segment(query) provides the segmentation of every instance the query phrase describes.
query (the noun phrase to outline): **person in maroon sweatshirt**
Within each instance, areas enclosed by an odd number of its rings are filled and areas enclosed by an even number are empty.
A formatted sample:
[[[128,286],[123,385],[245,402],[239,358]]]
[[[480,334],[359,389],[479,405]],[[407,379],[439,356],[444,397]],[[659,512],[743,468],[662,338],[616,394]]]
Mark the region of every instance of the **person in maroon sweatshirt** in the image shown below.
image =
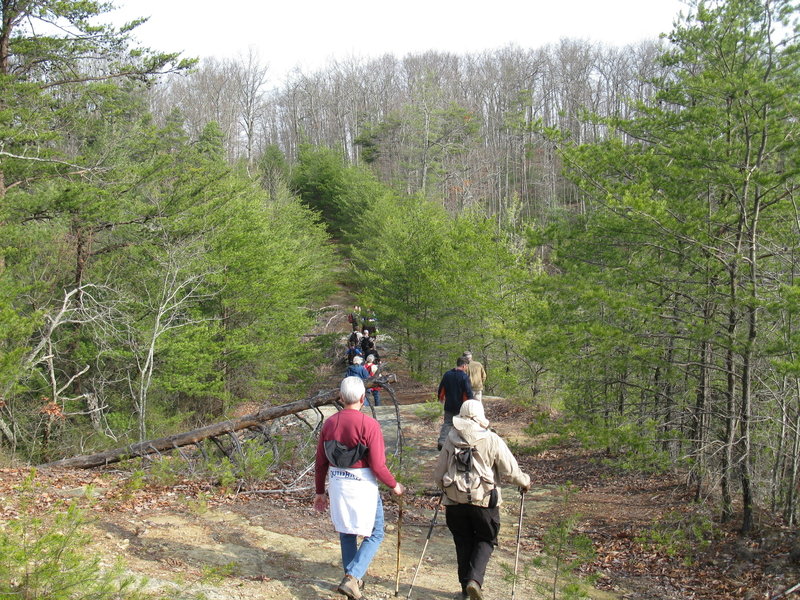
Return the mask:
[[[335,530],[339,532],[342,563],[345,574],[337,589],[339,593],[356,600],[362,598],[363,578],[384,537],[384,515],[377,482],[385,483],[396,495],[403,495],[405,488],[394,477],[386,466],[384,438],[379,424],[375,419],[360,411],[365,401],[365,387],[361,377],[351,376],[343,379],[340,386],[340,396],[345,408],[328,418],[322,427],[317,448],[315,464],[315,511],[324,512],[329,506]],[[328,495],[324,494],[326,477],[328,481]],[[358,545],[358,536],[363,536],[362,543]]]

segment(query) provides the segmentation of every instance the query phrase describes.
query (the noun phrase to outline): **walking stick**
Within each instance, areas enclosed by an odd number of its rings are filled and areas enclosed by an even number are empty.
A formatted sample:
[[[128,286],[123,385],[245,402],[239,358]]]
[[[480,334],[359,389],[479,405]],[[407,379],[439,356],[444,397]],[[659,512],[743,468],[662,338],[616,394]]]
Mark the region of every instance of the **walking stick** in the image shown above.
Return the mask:
[[[401,541],[401,530],[403,518],[403,496],[398,496],[398,507],[397,538],[396,567],[395,596],[399,596],[400,574],[400,563]]]
[[[406,595],[407,600],[411,598],[412,591],[416,578],[424,557],[424,555],[431,537],[442,501],[443,493],[439,494],[439,500],[436,506],[432,521],[429,528],[424,546],[417,566],[415,570],[407,596]]]
[[[517,579],[517,575],[521,538],[521,534],[523,513],[525,490],[520,490],[521,497],[520,498],[520,504],[518,526],[518,530],[515,561],[512,584],[511,600],[514,600],[515,596],[515,590]]]

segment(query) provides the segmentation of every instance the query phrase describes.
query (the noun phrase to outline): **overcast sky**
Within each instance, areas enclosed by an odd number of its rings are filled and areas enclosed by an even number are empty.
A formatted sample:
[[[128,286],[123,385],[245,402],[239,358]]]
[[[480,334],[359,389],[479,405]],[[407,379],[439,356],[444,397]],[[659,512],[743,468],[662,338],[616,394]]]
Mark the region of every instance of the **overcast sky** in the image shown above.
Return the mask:
[[[150,21],[136,30],[136,37],[142,44],[158,50],[183,52],[184,56],[226,58],[246,55],[250,48],[255,49],[261,62],[269,65],[271,78],[278,82],[296,65],[304,70],[322,68],[332,59],[365,58],[390,53],[400,57],[411,52],[438,50],[463,54],[515,44],[523,48],[535,48],[566,38],[591,40],[611,45],[624,45],[654,38],[669,31],[678,12],[687,8],[682,0],[461,0],[339,0],[115,0],[119,9],[111,14],[117,24],[138,16],[150,16]]]

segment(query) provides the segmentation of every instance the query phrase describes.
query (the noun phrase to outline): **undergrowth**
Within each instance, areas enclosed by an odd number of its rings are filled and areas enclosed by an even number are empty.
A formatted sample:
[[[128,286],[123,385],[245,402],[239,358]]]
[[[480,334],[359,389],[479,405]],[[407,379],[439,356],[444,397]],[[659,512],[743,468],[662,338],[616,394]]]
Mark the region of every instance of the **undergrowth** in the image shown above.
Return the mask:
[[[58,505],[40,516],[34,512],[39,491],[35,481],[35,470],[15,489],[19,516],[6,521],[0,530],[0,600],[42,599],[53,600],[136,600],[142,598],[140,590],[144,582],[123,574],[121,563],[109,568],[102,567],[100,556],[85,550],[92,539],[86,529],[89,522],[85,512],[75,501]]]
[[[523,454],[537,454],[553,448],[577,442],[586,449],[603,451],[606,456],[603,460],[604,464],[628,472],[651,473],[664,473],[670,470],[674,465],[669,453],[659,448],[657,425],[653,422],[628,423],[610,427],[581,419],[553,418],[546,414],[539,414],[525,429],[525,433],[532,438],[532,443],[523,447],[515,446],[515,450]]]

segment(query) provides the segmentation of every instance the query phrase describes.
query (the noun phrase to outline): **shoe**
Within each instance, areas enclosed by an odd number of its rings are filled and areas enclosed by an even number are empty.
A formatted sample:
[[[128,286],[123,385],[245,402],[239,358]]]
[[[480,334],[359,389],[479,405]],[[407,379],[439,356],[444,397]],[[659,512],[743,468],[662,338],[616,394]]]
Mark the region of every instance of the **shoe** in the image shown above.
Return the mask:
[[[466,586],[466,590],[469,600],[485,600],[481,590],[481,586],[474,580],[470,580]]]
[[[358,600],[362,598],[361,587],[364,584],[351,575],[346,574],[337,588],[337,591],[342,594],[353,600]]]

